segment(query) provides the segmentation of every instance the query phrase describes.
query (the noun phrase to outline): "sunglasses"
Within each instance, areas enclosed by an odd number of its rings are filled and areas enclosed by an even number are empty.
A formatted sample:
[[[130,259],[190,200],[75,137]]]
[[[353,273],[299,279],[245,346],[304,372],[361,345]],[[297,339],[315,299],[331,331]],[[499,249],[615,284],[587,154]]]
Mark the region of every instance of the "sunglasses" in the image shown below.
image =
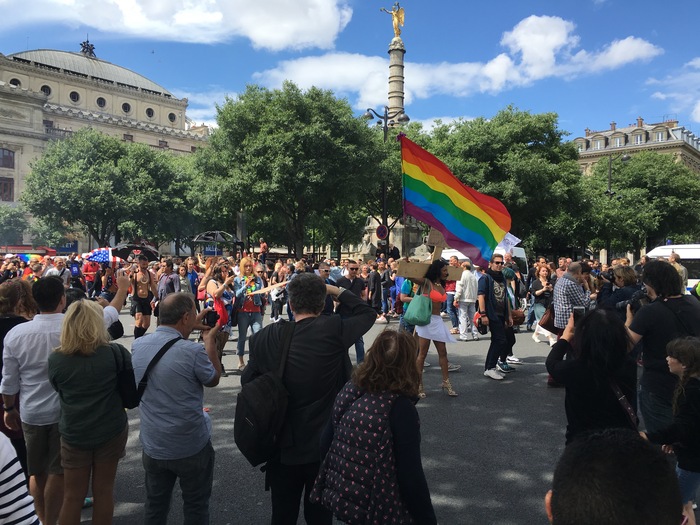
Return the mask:
[[[348,270],[352,271],[356,271],[360,268],[356,267],[348,267]]]
[[[321,269],[323,270],[319,270],[319,272],[324,273],[330,273],[330,270],[326,269]]]
[[[505,263],[502,261],[495,261],[493,262],[492,263],[492,264],[497,265],[502,265]]]

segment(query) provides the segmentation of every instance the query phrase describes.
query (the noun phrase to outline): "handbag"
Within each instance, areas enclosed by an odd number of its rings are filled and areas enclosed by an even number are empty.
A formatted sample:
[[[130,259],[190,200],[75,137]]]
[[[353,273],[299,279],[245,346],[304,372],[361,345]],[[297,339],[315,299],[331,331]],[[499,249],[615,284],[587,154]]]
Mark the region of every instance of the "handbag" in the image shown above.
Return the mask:
[[[116,376],[117,380],[117,389],[122,400],[122,404],[124,408],[132,409],[139,405],[139,398],[136,386],[134,372],[132,367],[126,367],[126,363],[122,354],[121,345],[115,344],[110,344],[116,366],[117,372]],[[121,364],[120,361],[117,356],[121,357]]]
[[[554,324],[555,315],[553,302],[547,308],[545,312],[541,318],[538,324],[544,329],[554,334],[558,333],[558,329]]]
[[[404,321],[410,325],[419,326],[425,326],[430,323],[432,314],[432,302],[428,295],[422,295],[422,286],[409,303],[404,313]]]
[[[511,310],[511,314],[513,321],[513,326],[519,326],[523,324],[525,320],[525,315],[522,309],[513,309],[515,310]]]

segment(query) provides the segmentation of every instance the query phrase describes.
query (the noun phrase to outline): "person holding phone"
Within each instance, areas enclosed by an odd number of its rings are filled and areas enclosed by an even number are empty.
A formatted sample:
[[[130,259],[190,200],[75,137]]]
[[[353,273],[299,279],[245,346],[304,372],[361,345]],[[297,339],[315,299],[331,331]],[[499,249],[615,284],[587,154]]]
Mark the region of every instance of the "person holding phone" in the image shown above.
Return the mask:
[[[579,322],[575,322],[576,311],[570,315],[561,338],[552,348],[546,362],[546,367],[553,380],[566,387],[565,408],[567,418],[566,439],[567,446],[574,438],[587,431],[609,428],[636,428],[617,392],[623,393],[627,404],[636,413],[637,364],[629,354],[632,344],[624,325],[615,312],[607,309],[596,309],[585,314]]]

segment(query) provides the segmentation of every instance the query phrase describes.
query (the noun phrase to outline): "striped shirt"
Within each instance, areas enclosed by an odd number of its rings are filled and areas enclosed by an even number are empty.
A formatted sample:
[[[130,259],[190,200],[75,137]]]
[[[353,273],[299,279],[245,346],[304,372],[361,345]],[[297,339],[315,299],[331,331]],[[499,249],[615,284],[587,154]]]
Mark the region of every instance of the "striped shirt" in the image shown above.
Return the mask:
[[[5,435],[0,433],[0,524],[15,525],[41,525],[35,513],[33,498],[28,494],[26,478],[10,440]]]

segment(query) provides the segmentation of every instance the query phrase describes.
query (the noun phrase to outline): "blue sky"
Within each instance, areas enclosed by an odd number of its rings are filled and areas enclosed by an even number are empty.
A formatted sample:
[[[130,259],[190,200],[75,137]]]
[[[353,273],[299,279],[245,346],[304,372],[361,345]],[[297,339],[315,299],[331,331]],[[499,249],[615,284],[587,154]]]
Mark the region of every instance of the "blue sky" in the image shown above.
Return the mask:
[[[700,49],[694,39],[700,7],[696,0],[673,2],[614,0],[502,0],[494,2],[405,0],[406,23],[401,35],[406,48],[406,111],[412,120],[428,123],[435,119],[489,117],[508,104],[536,113],[553,111],[559,114],[560,127],[573,138],[583,135],[586,126],[594,130],[607,129],[614,119],[619,127],[632,123],[641,115],[648,123],[673,119],[700,134]],[[6,55],[23,50],[49,48],[76,52],[88,33],[99,58],[136,71],[190,101],[189,116],[197,122],[215,122],[215,104],[245,89],[252,82],[275,89],[287,78],[304,87],[316,85],[346,97],[360,115],[368,107],[381,108],[387,100],[388,46],[393,35],[390,16],[379,9],[393,6],[390,0],[0,0],[0,52]]]

